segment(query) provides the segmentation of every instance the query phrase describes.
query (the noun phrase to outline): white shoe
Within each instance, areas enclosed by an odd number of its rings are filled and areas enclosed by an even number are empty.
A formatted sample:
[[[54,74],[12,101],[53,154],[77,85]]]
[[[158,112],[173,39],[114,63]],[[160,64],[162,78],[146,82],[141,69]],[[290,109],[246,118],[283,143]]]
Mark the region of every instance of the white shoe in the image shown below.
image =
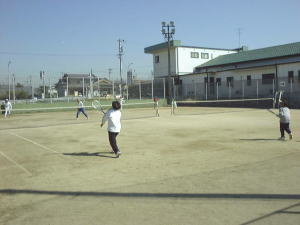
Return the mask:
[[[118,157],[122,154],[121,151],[118,151],[116,154],[116,158],[120,158]]]

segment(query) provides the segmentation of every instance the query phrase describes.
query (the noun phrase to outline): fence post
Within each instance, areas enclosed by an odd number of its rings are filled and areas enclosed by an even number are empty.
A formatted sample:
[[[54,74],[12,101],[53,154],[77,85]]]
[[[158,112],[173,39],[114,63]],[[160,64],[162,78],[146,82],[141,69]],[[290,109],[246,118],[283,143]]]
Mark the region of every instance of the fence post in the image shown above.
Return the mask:
[[[141,93],[141,80],[139,83],[139,90],[140,100],[140,102],[142,98]]]
[[[194,98],[196,101],[196,84],[194,80],[192,80],[194,88]]]
[[[85,90],[84,92],[85,87],[84,86],[85,86],[84,82],[84,78],[83,77],[83,88],[82,97],[84,97],[84,96]]]
[[[244,80],[242,80],[242,98],[243,100],[245,96],[245,92],[244,94],[245,91],[244,88],[245,90],[244,84]]]
[[[228,84],[229,86],[229,99],[231,99],[231,84],[230,80]]]
[[[259,93],[258,80],[256,80],[256,85],[257,83],[256,87],[257,86],[256,90],[257,88],[256,92],[256,96],[258,100]]]
[[[152,86],[152,100],[154,97],[154,79],[152,77],[152,84],[151,82]]]
[[[219,84],[220,83],[216,82],[216,86],[217,88],[216,92],[217,96],[216,98],[218,101],[218,97],[219,93],[218,92]]]
[[[163,78],[163,88],[164,96],[164,100],[166,98],[165,85],[165,78]]]
[[[273,78],[272,85],[272,94],[274,98],[275,90],[275,80]]]
[[[208,87],[208,82],[205,82],[205,97],[207,102],[208,94],[208,89],[207,91]]]

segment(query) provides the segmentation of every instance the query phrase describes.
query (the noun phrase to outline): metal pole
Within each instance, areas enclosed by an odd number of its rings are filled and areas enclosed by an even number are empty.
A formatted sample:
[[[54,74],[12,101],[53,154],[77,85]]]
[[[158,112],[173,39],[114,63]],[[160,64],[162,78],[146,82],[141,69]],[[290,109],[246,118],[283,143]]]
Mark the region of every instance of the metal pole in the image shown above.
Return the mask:
[[[16,75],[12,74],[13,78],[12,82],[13,84],[13,103],[15,104],[16,97],[15,94],[15,76]]]
[[[142,100],[141,87],[141,80],[139,83],[139,88],[140,100]]]
[[[205,82],[205,96],[207,102],[208,99],[208,82]]]
[[[176,98],[175,91],[175,82],[173,77],[172,79],[172,83],[173,95],[174,100]]]
[[[257,97],[258,100],[259,91],[258,86],[258,80],[256,80],[257,86],[256,84],[257,88],[255,89],[257,89],[256,93]]]
[[[52,93],[51,84],[51,79],[49,76],[49,92],[48,90],[50,97],[50,101],[52,105],[52,96],[51,91]]]
[[[242,80],[242,97],[244,100],[244,80]]]
[[[172,93],[171,78],[171,71],[170,56],[170,29],[169,31],[170,27],[168,24],[167,28],[167,32],[168,48],[168,76],[169,80],[168,85],[168,91],[169,97],[168,99],[170,105],[171,103],[173,98]]]
[[[85,92],[84,88],[85,90],[85,85],[84,76],[83,79],[83,88],[82,97],[84,97]]]
[[[68,80],[69,80],[67,75],[66,79],[67,81],[67,93],[68,103],[69,101],[69,87]]]
[[[161,78],[163,79],[163,90],[164,94],[163,92],[164,98],[165,100],[166,96],[165,85],[165,78]]]
[[[46,96],[45,95],[45,91],[46,93],[45,88],[45,72],[44,71],[42,72],[43,78],[43,88],[44,100]]]
[[[154,97],[154,89],[153,84],[154,86],[154,80],[152,76],[152,84],[151,82],[152,86],[152,100]]]
[[[293,89],[293,79],[290,79],[290,93],[292,93]]]
[[[196,99],[197,98],[196,89],[196,83],[193,79],[194,89],[194,98]]]
[[[33,85],[32,76],[30,76],[30,83],[31,87],[32,91],[31,89],[32,93],[32,99],[34,99],[34,89]]]
[[[217,87],[217,92],[216,90],[217,96],[217,101],[218,99],[218,94],[219,96],[218,92],[219,84],[218,82],[216,83]]]
[[[98,76],[98,91],[99,101],[101,96],[100,89],[100,81]]]
[[[93,90],[92,77],[92,69],[91,69],[89,77],[90,81],[90,92],[89,90],[90,94],[91,99],[93,96]]]
[[[273,78],[272,85],[272,93],[274,97],[275,91],[275,80]]]
[[[231,99],[231,82],[229,82],[229,99]]]
[[[9,61],[8,64],[8,86],[9,92],[8,90],[9,94],[8,99],[10,100],[11,95],[10,94],[10,67],[11,61]]]

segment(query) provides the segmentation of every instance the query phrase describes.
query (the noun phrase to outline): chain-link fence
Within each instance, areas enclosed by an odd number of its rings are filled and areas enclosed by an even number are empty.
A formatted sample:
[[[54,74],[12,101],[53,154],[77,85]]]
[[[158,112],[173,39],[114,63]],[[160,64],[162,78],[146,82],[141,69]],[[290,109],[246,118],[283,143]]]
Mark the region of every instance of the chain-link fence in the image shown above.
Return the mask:
[[[43,99],[43,93],[45,93],[45,99],[71,99],[77,97],[88,98],[103,97],[112,99],[119,95],[127,99],[150,99],[157,97],[162,99],[169,97],[169,84],[171,89],[172,97],[178,100],[218,100],[249,99],[272,98],[277,91],[284,91],[284,97],[300,106],[300,79],[290,79],[286,78],[270,79],[234,80],[230,80],[219,82],[219,79],[213,79],[214,82],[196,82],[192,81],[188,83],[186,80],[180,80],[176,78],[169,79],[167,78],[155,78],[150,80],[144,80],[136,81],[129,85],[123,83],[120,89],[120,82],[111,82],[107,80],[103,83],[99,82],[95,82],[92,89],[89,82],[81,83],[76,86],[69,84],[65,84],[59,87],[53,83],[52,85],[30,84],[26,84],[16,81],[9,86],[3,82],[0,83],[0,99],[5,99],[10,97],[11,100],[32,99]]]

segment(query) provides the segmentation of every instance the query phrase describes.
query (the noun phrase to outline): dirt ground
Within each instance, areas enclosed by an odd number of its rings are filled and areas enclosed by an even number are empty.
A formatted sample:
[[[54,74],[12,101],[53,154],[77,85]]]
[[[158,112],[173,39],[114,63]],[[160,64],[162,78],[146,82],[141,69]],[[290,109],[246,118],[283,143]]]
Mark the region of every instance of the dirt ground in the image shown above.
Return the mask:
[[[161,225],[263,225],[296,225],[300,223],[300,110],[292,110],[292,122],[291,127],[294,134],[294,140],[279,141],[279,119],[266,110],[258,109],[223,108],[178,108],[176,116],[171,116],[168,107],[160,110],[161,117],[154,117],[153,109],[128,109],[123,111],[122,130],[117,140],[123,155],[116,159],[110,152],[106,128],[100,128],[101,113],[89,111],[91,119],[87,120],[82,116],[76,121],[74,112],[32,113],[13,115],[9,119],[0,118],[0,225]]]

